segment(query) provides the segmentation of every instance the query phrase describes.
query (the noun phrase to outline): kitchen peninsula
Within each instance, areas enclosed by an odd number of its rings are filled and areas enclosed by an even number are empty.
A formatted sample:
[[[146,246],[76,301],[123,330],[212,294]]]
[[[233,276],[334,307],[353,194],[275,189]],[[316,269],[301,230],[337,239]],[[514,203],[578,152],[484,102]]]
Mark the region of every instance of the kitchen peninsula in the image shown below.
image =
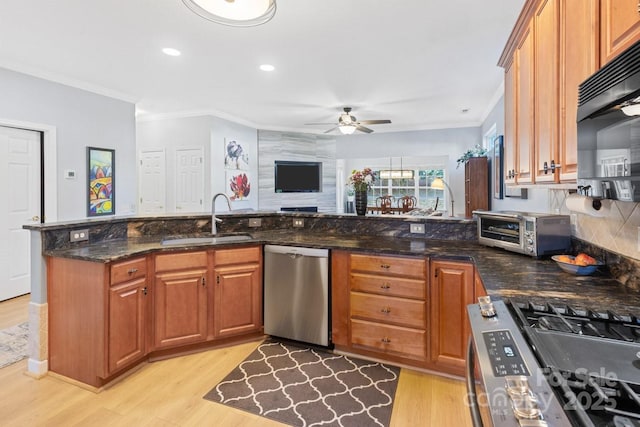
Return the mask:
[[[29,357],[49,364],[51,369],[97,389],[143,361],[262,336],[262,245],[266,243],[331,249],[332,255],[332,335],[336,350],[461,376],[467,332],[463,308],[486,290],[491,296],[536,299],[597,309],[614,306],[631,311],[640,305],[640,297],[605,274],[580,278],[563,273],[550,260],[538,260],[476,244],[476,221],[465,219],[338,215],[310,213],[251,213],[221,214],[220,233],[250,233],[251,240],[213,244],[162,245],[164,239],[210,235],[210,216],[199,215],[117,218],[28,226],[41,251],[31,258],[47,259],[47,271],[43,271],[41,286],[32,295],[43,295],[48,305],[48,328],[31,328],[41,333],[31,341],[50,342],[49,352],[41,348]],[[69,243],[69,232],[80,229],[88,229],[89,242]],[[68,346],[76,344],[80,355],[87,346],[80,375]],[[410,233],[410,224],[424,224],[424,234]],[[369,331],[384,333],[382,338],[366,342]],[[293,220],[302,220],[303,228],[291,228]],[[191,290],[186,294],[167,294],[181,288]],[[225,291],[216,290],[207,284],[224,285]],[[380,302],[386,310],[371,309]],[[65,343],[62,351],[55,340]],[[115,301],[124,302],[117,309]]]

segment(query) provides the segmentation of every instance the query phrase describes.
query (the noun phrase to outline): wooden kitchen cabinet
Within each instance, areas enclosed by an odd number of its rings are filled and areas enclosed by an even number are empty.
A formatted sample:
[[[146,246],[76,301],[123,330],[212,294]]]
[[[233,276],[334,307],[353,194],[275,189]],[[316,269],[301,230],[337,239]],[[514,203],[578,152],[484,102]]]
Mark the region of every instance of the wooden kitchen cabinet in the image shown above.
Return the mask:
[[[471,263],[457,262],[445,260],[430,260],[430,307],[431,361],[437,369],[449,373],[464,376],[467,342],[470,331],[467,314],[466,306],[475,302],[475,295],[474,268]]]
[[[364,254],[335,251],[332,254],[332,341],[337,346],[341,346],[347,350],[410,363],[419,364],[426,361],[427,353],[427,302],[426,259],[372,254]]]
[[[53,372],[95,387],[102,387],[111,377],[142,360],[147,352],[146,342],[147,313],[149,290],[147,279],[147,263],[144,257],[108,264],[73,259],[49,257],[47,261],[48,304],[49,318],[49,368]]]
[[[577,178],[577,125],[578,85],[599,69],[599,40],[598,36],[599,0],[562,0],[560,4],[560,94],[559,159],[560,168],[559,177],[559,182],[575,182]]]
[[[530,182],[543,183],[551,183],[556,181],[556,174],[555,168],[558,157],[559,65],[559,0],[542,0],[533,18],[534,52],[533,58],[534,66],[533,80],[534,96],[528,101],[533,103],[534,109],[534,126],[533,137],[535,176]]]
[[[146,276],[146,258],[137,258],[136,259],[115,263],[110,268],[110,277],[108,323],[108,374],[114,373],[140,359],[146,355],[147,319],[147,304],[149,293]]]
[[[640,0],[600,0],[600,44],[601,48],[600,57],[602,66],[606,65],[609,61],[640,39]]]
[[[516,142],[517,136],[516,128],[517,124],[516,96],[517,92],[517,58],[513,57],[505,68],[504,110],[505,108],[504,141],[503,157],[504,159],[504,181],[507,185],[516,183],[516,150],[517,146]]]
[[[490,185],[488,159],[487,157],[475,157],[469,159],[465,164],[465,217],[471,217],[474,210],[490,210],[490,198],[489,189]]]
[[[534,183],[534,178],[533,174],[534,166],[534,87],[535,83],[534,74],[534,44],[533,25],[529,25],[524,34],[515,53],[517,69],[516,100],[516,130],[515,149],[516,163],[515,167],[516,181],[519,184]]]
[[[208,295],[207,288],[208,256],[205,250],[195,252],[187,252],[160,254],[155,256],[154,305],[154,348],[159,349],[200,342],[207,340],[207,321]]]
[[[261,331],[263,326],[262,317],[262,260],[260,246],[234,249],[215,250],[215,256],[214,317],[214,337],[223,337]]]

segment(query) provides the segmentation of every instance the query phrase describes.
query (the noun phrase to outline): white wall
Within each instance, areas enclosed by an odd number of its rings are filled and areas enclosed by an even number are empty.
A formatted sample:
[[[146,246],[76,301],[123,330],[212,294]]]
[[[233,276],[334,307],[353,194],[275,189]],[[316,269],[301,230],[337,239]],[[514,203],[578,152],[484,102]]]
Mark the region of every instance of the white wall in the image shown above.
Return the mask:
[[[56,161],[58,174],[55,181],[58,199],[57,221],[85,218],[87,210],[86,146],[115,149],[116,156],[115,173],[116,205],[116,215],[135,213],[137,196],[136,175],[135,107],[133,103],[115,99],[23,74],[0,68],[0,120],[35,123],[55,127],[57,136],[57,148],[56,159],[45,158],[44,162]],[[69,181],[63,177],[64,170],[75,170],[77,178]]]
[[[345,160],[345,164],[349,164],[349,160],[367,158],[375,159],[384,158],[393,158],[393,168],[400,167],[399,158],[407,159],[414,157],[433,158],[439,163],[444,161],[447,178],[454,196],[455,204],[455,215],[464,216],[464,167],[457,168],[457,159],[467,150],[482,142],[482,135],[480,126],[479,127],[461,128],[417,131],[346,135],[337,137],[336,148],[336,155],[337,159]],[[348,167],[344,167],[345,182],[351,171]]]
[[[249,154],[250,176],[252,180],[252,192],[248,200],[233,202],[232,209],[257,209],[258,203],[258,184],[257,173],[258,169],[257,130],[212,116],[193,117],[177,118],[137,122],[137,142],[138,150],[145,149],[164,148],[166,157],[166,169],[167,213],[176,213],[175,195],[175,175],[176,149],[180,147],[202,147],[204,152],[205,194],[205,201],[202,210],[206,212],[210,211],[211,207],[209,202],[214,194],[226,191],[226,182],[224,164],[224,147],[225,139],[236,139]],[[221,212],[228,210],[224,201],[220,198],[217,202],[217,210]]]

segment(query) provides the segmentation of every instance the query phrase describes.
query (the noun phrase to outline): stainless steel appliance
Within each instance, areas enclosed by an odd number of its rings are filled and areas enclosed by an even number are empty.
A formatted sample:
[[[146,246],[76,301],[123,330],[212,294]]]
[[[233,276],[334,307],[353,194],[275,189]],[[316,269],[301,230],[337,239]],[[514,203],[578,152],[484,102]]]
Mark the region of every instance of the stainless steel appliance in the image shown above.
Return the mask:
[[[486,211],[478,210],[473,212],[477,217],[478,241],[484,245],[502,248],[507,250],[537,257],[565,252],[570,248],[571,240],[570,218],[566,215],[558,215],[509,211]]]
[[[264,275],[264,333],[274,336],[325,346],[329,346],[329,299],[328,250],[288,246],[266,245],[264,249],[265,268]]]
[[[637,317],[630,315],[620,315],[609,311],[602,313],[576,309],[569,306],[560,307],[508,301],[495,301],[493,317],[484,317],[479,305],[468,305],[468,312],[472,330],[467,363],[467,386],[474,427],[487,426],[506,426],[640,427],[640,323]]]
[[[578,121],[578,184],[586,195],[630,201],[640,201],[640,41],[607,64],[579,86]]]

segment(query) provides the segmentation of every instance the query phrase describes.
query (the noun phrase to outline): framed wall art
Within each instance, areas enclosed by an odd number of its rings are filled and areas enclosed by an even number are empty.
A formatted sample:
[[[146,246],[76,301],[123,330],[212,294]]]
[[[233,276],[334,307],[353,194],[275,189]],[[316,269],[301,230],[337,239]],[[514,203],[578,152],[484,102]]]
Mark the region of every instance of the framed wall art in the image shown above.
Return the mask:
[[[115,150],[92,147],[87,147],[87,181],[88,189],[87,216],[91,217],[115,214]]]
[[[493,158],[492,160],[493,164],[494,180],[493,178],[494,186],[494,199],[504,199],[504,187],[503,154],[503,136],[499,135],[494,139],[493,148]]]

